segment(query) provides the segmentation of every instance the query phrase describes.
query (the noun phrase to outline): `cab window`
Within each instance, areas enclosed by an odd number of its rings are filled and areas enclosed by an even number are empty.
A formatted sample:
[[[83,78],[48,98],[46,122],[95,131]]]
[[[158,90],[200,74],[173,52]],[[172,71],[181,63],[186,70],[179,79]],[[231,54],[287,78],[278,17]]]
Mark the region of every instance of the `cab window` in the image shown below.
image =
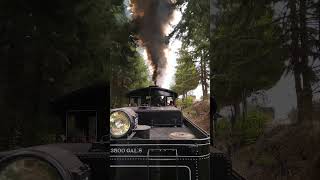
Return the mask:
[[[140,106],[141,102],[141,98],[139,97],[131,97],[130,99],[129,106],[136,107]]]
[[[164,96],[144,96],[146,97],[142,97],[141,101],[141,105],[144,106],[165,106],[166,104],[166,99],[165,101],[166,97]]]
[[[146,97],[142,97],[141,101],[141,105],[144,106],[149,106],[151,101],[151,96],[144,96]]]
[[[97,116],[96,111],[69,111],[68,113],[67,111],[66,124],[66,138],[67,142],[76,143],[94,142],[96,140],[97,124]]]
[[[168,106],[174,106],[174,101],[173,97],[169,97],[171,96],[167,97],[166,104]]]

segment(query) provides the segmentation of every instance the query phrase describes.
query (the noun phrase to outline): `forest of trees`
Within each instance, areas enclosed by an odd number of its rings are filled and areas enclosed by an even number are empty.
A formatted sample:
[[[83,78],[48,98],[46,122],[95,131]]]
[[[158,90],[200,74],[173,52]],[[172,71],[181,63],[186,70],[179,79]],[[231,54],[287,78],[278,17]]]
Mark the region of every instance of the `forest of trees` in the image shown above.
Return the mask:
[[[210,68],[209,70],[210,62],[209,52],[210,48],[209,31],[210,23],[209,19],[210,7],[209,1],[202,0],[200,1],[187,1],[185,9],[183,13],[182,19],[170,35],[182,41],[182,46],[179,52],[179,57],[177,60],[177,71],[175,74],[175,80],[172,89],[176,91],[185,98],[188,92],[195,89],[200,83],[203,92],[202,99],[207,99],[210,93],[209,92]]]
[[[0,96],[1,117],[0,138],[0,149],[14,148],[18,146],[26,146],[54,141],[54,133],[61,131],[59,122],[52,114],[50,110],[50,101],[63,94],[82,87],[102,81],[106,83],[113,81],[112,89],[114,100],[113,105],[118,105],[122,103],[116,94],[126,90],[148,84],[147,69],[137,50],[137,46],[132,35],[134,31],[125,15],[123,2],[115,0],[75,1],[67,1],[57,0],[48,2],[35,0],[25,1],[16,1],[2,0],[0,4],[0,70],[1,75]]]
[[[137,36],[137,30],[125,13],[126,9],[124,2],[115,0],[75,1],[67,1],[57,0],[48,3],[36,0],[24,1],[15,1],[3,0],[0,4],[1,11],[0,32],[0,66],[1,70],[0,103],[1,110],[0,149],[5,149],[51,142],[55,140],[54,135],[62,131],[60,121],[52,114],[50,102],[55,98],[76,89],[102,81],[111,84],[111,107],[123,106],[127,101],[124,96],[129,90],[147,86],[151,84],[146,64],[138,50]],[[209,22],[208,18],[210,6],[206,0],[196,6],[191,1],[184,12],[184,19],[175,29],[172,35],[183,40],[184,47],[193,46],[192,50],[182,53],[180,64],[186,67],[180,68],[182,74],[191,67],[191,76],[195,75],[194,84],[201,82],[203,89],[203,97],[208,96],[209,64],[209,37],[203,39],[201,35],[208,35]],[[181,8],[186,0],[176,1],[177,8]],[[181,94],[191,89],[177,89]],[[203,22],[202,28],[197,28],[197,22]],[[197,20],[192,17],[193,13],[197,14]],[[194,26],[190,30],[186,29],[189,26]],[[181,82],[185,87],[187,82]]]
[[[210,23],[210,67],[211,71],[210,82],[211,94],[215,96],[221,109],[225,107],[232,114],[230,118],[223,117],[216,123],[215,140],[220,149],[224,149],[233,160],[235,168],[240,170],[243,175],[249,179],[267,180],[272,179],[319,179],[319,144],[319,102],[320,34],[320,0],[211,0]],[[279,85],[282,80],[288,81],[286,85],[294,85],[291,93],[291,87],[281,87],[281,94],[285,95],[290,93],[295,105],[287,117],[274,118],[275,111],[282,111],[273,107],[271,103],[255,104],[249,101],[251,97],[262,97],[273,96],[269,92]],[[287,104],[288,98],[279,96],[277,102],[281,101]],[[271,113],[267,114],[266,109]]]
[[[293,75],[297,99],[297,116],[298,122],[312,122],[312,112],[313,96],[318,90],[319,79],[318,75],[319,59],[320,6],[318,0],[266,0],[262,1],[248,0],[213,0],[211,4],[214,7],[211,12],[211,44],[210,48],[211,58],[211,89],[218,98],[217,98],[222,105],[233,105],[234,119],[238,118],[240,114],[239,103],[246,107],[246,99],[252,95],[271,88],[283,75],[288,76]],[[241,108],[245,111],[242,113],[245,119],[246,113],[246,108]]]

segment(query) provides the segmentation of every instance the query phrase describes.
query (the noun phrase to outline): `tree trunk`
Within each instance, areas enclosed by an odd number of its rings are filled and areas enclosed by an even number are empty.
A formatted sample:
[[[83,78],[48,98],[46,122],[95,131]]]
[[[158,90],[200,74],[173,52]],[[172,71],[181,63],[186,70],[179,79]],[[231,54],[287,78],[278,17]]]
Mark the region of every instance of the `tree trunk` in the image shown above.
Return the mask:
[[[299,69],[299,67],[295,67],[294,70],[295,87],[295,88],[297,100],[297,122],[299,123],[303,121],[303,107],[302,90],[301,81],[301,77],[299,71],[301,71],[297,69]]]
[[[243,120],[246,120],[247,114],[247,93],[244,91],[242,94],[242,103],[243,107],[242,108],[242,112]]]
[[[236,122],[236,121],[240,114],[240,104],[241,103],[237,102],[234,104],[233,105],[234,112],[232,113],[234,113],[231,119],[232,127],[233,128]]]
[[[205,90],[204,77],[205,79],[203,69],[204,64],[203,66],[203,60],[200,60],[200,67],[201,73],[200,71],[201,77],[200,75],[201,80],[201,84],[202,88],[203,100],[205,97]]]
[[[295,86],[297,101],[297,119],[298,123],[303,121],[303,102],[302,93],[301,74],[301,65],[298,50],[299,52],[299,41],[298,26],[297,21],[298,23],[297,12],[297,7],[296,9],[297,1],[295,0],[290,0],[289,3],[290,14],[291,32],[291,44],[290,51],[291,61],[293,65],[293,73],[295,81]]]
[[[202,55],[202,57],[200,61],[200,80],[202,88],[203,96],[203,100],[207,98],[208,96],[208,88],[207,77],[208,75],[206,69],[207,71],[207,64],[205,58],[206,57]],[[203,52],[202,53],[203,55]]]
[[[320,1],[318,1],[318,52],[320,52]],[[318,55],[318,59],[320,59],[320,55]]]
[[[205,59],[202,60],[204,61],[203,65],[204,79],[203,78],[204,84],[204,98],[202,99],[207,99],[208,97],[208,89],[207,76],[208,78],[207,71],[207,64]]]
[[[306,0],[300,0],[300,14],[299,12],[300,18],[300,31],[301,51],[300,49],[301,54],[302,74],[303,89],[302,91],[303,111],[303,116],[304,121],[307,121],[312,122],[312,94],[311,79],[312,77],[311,70],[308,64],[308,39],[307,34],[306,13]]]

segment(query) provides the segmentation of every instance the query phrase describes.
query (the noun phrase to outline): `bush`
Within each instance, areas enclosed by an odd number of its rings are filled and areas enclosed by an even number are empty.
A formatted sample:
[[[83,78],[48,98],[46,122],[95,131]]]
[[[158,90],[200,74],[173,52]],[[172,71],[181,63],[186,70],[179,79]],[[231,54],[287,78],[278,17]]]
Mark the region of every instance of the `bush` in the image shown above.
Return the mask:
[[[184,100],[180,99],[179,98],[176,102],[177,106],[184,108],[186,108],[191,107],[194,101],[194,98],[190,96],[187,96]]]
[[[216,134],[219,136],[227,138],[225,137],[230,136],[231,132],[231,127],[232,129],[231,122],[229,120],[222,118],[224,119],[219,120],[217,123],[216,130]]]
[[[232,125],[230,121],[226,119],[222,119],[218,121],[216,128],[216,133],[217,137],[218,137],[224,141],[228,141],[231,140],[233,145],[234,144],[243,145],[248,145],[256,143],[256,140],[263,134],[266,124],[270,118],[268,118],[268,115],[262,112],[254,110],[256,111],[253,111],[249,112],[247,117],[245,120],[241,119],[239,119],[238,118],[232,130]]]
[[[271,167],[276,164],[276,160],[273,155],[266,153],[261,153],[263,154],[259,154],[256,159],[256,164],[260,166],[269,167]]]
[[[247,118],[244,120],[237,121],[234,128],[235,133],[240,139],[240,143],[243,144],[247,145],[255,143],[258,137],[262,135],[264,131],[265,126],[268,121],[268,117],[263,113],[259,111],[251,111],[250,113],[249,111]]]

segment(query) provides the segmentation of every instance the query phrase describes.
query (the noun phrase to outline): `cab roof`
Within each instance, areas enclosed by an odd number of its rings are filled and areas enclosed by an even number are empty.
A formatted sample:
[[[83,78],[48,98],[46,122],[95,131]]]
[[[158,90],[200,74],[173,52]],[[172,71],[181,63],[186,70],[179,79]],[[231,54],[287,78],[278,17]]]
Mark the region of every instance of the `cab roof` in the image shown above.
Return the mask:
[[[100,82],[87,87],[82,88],[78,89],[59,97],[55,98],[51,103],[52,104],[54,109],[59,111],[64,110],[77,109],[81,110],[82,109],[89,109],[106,108],[108,105],[109,94],[110,90],[109,89],[109,85],[106,83]]]
[[[178,96],[179,95],[175,92],[168,89],[162,88],[158,86],[148,86],[150,87],[142,88],[130,91],[131,92],[127,93],[127,97],[132,97],[137,96],[141,97],[150,96],[170,96],[174,98],[177,98]]]

